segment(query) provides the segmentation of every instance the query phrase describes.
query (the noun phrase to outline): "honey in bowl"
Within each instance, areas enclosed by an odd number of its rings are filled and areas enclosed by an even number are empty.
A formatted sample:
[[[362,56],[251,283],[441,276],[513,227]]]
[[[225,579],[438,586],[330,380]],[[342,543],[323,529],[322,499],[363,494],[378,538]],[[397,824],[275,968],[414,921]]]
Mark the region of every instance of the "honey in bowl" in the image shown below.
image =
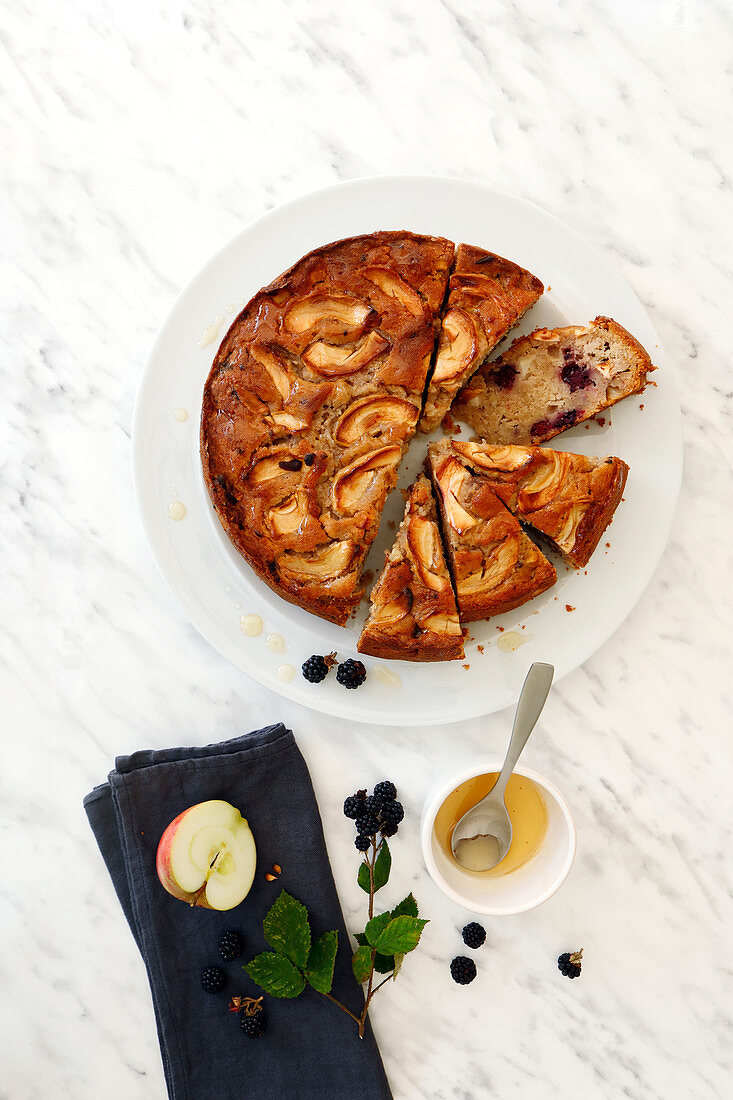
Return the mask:
[[[530,779],[515,773],[509,779],[505,794],[505,801],[513,831],[511,845],[504,859],[488,871],[475,872],[466,870],[467,874],[493,877],[505,875],[521,867],[532,859],[539,849],[547,829],[547,810],[540,791]],[[434,824],[435,835],[441,848],[449,858],[453,859],[451,844],[453,831],[463,815],[490,792],[498,777],[498,771],[473,777],[461,784],[449,794],[437,812]]]

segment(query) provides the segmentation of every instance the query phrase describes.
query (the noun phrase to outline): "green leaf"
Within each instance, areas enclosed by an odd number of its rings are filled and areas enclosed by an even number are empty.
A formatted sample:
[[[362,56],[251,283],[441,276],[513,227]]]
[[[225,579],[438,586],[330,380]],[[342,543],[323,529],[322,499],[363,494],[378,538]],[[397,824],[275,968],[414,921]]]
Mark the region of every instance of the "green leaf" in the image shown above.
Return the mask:
[[[406,915],[401,915],[391,920],[379,937],[375,946],[381,954],[404,954],[416,949],[424,927],[429,921]]]
[[[394,971],[392,976],[394,981],[395,980],[400,971],[404,958],[404,954],[398,954],[394,956]]]
[[[387,912],[374,917],[366,924],[365,935],[366,939],[369,945],[374,946],[376,943],[381,933],[391,921],[391,914]]]
[[[370,881],[369,868],[365,860],[360,864],[357,877],[357,881],[362,890],[368,894],[370,893],[371,883]]]
[[[371,949],[369,946],[360,946],[354,954],[352,958],[352,968],[356,981],[361,984],[367,981],[372,970]]]
[[[386,839],[383,839],[375,862],[374,871],[374,887],[375,891],[381,889],[387,882],[390,876],[391,864],[391,854]]]
[[[252,980],[272,996],[282,998],[293,998],[298,996],[302,991],[305,985],[305,980],[299,970],[285,957],[274,952],[263,952],[250,961],[244,968]]]
[[[263,926],[265,938],[269,945],[292,962],[302,970],[307,965],[311,942],[311,937],[307,911],[302,904],[283,889],[264,919]]]
[[[386,974],[391,973],[395,966],[395,956],[388,956],[377,953],[375,957],[374,968],[377,973],[382,974]]]
[[[411,893],[396,906],[391,913],[392,919],[402,915],[407,915],[418,918],[419,912],[417,903],[412,893]]]
[[[368,941],[365,933],[357,933],[354,937],[359,945],[363,946],[368,945]]]
[[[334,966],[338,943],[338,932],[329,930],[316,940],[310,951],[305,976],[309,984],[320,993],[328,993],[332,989]]]

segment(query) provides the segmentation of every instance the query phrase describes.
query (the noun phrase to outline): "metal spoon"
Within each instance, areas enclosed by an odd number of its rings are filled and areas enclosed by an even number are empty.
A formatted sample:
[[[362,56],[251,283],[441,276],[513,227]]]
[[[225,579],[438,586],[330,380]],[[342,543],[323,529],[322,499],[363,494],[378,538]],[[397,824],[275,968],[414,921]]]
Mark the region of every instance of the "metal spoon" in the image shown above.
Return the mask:
[[[485,871],[494,867],[507,855],[512,839],[512,826],[505,803],[505,789],[510,776],[545,704],[553,679],[554,667],[549,664],[537,662],[532,664],[520,693],[509,745],[501,772],[491,791],[480,801],[465,813],[454,828],[451,840],[453,856],[462,867],[473,871]]]

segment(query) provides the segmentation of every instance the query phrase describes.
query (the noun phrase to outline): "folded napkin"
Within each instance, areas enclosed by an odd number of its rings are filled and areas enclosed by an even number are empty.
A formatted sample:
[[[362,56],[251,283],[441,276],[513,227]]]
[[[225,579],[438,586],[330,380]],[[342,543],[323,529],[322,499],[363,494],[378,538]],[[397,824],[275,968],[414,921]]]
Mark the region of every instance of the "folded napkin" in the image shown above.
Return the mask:
[[[119,758],[107,781],[84,798],[86,813],[148,972],[169,1095],[176,1100],[279,1100],[357,1096],[362,1100],[388,1100],[391,1095],[376,1043],[369,1027],[360,1041],[353,1020],[309,986],[295,1001],[265,997],[267,1032],[260,1040],[246,1037],[239,1028],[239,1017],[227,1010],[230,995],[258,996],[263,992],[251,982],[241,965],[266,947],[262,931],[262,919],[282,887],[308,906],[314,938],[329,929],[338,929],[339,939],[333,993],[354,1012],[360,1014],[364,1001],[351,973],[349,943],[327,855],[319,812],[306,764],[290,731],[278,724],[220,744],[198,748],[145,751]],[[155,859],[158,842],[169,822],[188,806],[210,799],[222,799],[236,806],[248,820],[257,843],[258,865],[254,884],[243,905],[224,913],[190,907],[166,893],[156,877]],[[234,963],[222,964],[216,946],[221,935],[232,927],[245,935],[245,955]],[[200,986],[201,971],[208,965],[221,965],[228,973],[227,987],[218,995],[207,995]],[[268,883],[264,874],[276,863],[283,867],[279,881]]]

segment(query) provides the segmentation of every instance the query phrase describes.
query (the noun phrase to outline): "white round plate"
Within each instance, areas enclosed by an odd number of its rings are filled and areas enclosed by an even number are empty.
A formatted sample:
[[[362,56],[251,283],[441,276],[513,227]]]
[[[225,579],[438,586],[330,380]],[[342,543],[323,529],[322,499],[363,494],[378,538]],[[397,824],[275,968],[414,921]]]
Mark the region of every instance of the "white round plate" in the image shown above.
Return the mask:
[[[513,703],[529,664],[536,659],[553,663],[557,680],[589,658],[626,618],[649,582],[668,540],[681,478],[681,417],[674,381],[652,323],[635,295],[610,265],[562,223],[534,205],[481,185],[442,178],[401,177],[357,180],[310,194],[272,211],[242,231],[211,259],[181,294],[158,334],[141,382],[133,423],[132,446],[134,486],[143,526],[159,568],[201,634],[239,669],[279,694],[326,713],[362,721],[400,725],[440,724],[490,713]],[[617,454],[631,465],[624,501],[585,571],[573,572],[557,560],[559,579],[554,588],[516,611],[487,622],[471,624],[465,662],[418,664],[364,660],[370,673],[362,688],[350,692],[338,685],[333,673],[320,685],[309,685],[300,674],[300,664],[311,654],[337,650],[341,658],[354,655],[366,605],[345,629],[323,621],[276,597],[229,544],[210,505],[200,470],[198,435],[202,390],[216,349],[237,312],[252,295],[309,250],[333,240],[381,229],[407,229],[483,246],[528,268],[546,283],[546,293],[511,336],[542,326],[587,322],[600,313],[614,318],[641,340],[659,369],[646,393],[620,403],[599,422],[583,425],[554,439],[552,446],[588,454]],[[402,518],[402,495],[393,492],[367,566],[377,575],[395,530],[387,524]],[[423,461],[426,437],[415,437],[403,468],[400,487],[408,485]],[[247,613],[260,614],[266,627],[259,637],[245,636],[239,621]],[[524,642],[514,652],[498,648],[511,630]],[[272,652],[265,642],[269,633],[283,635],[285,652]],[[168,510],[174,501],[185,505],[185,519],[172,521]],[[384,683],[382,668],[398,673],[398,683]],[[295,668],[289,683],[280,678],[283,664]],[[189,414],[182,423],[173,414],[182,408]]]

